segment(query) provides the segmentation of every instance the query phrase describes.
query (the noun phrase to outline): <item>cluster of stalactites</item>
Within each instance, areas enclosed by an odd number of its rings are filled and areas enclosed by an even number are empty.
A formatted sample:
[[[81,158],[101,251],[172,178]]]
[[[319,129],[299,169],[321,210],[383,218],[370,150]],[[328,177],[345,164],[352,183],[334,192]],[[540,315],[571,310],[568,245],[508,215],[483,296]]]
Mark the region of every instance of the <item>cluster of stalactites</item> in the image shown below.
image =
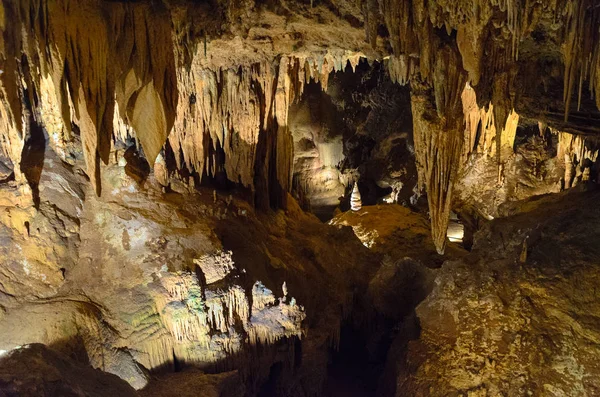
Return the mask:
[[[434,2],[389,0],[378,0],[389,32],[394,55],[387,62],[391,78],[403,85],[418,73],[421,79],[428,81],[436,69],[438,41],[433,28],[444,28],[450,37],[452,30],[456,31],[456,46],[461,55],[462,65],[468,74],[468,81],[474,86],[478,85],[484,73],[488,73],[485,80],[489,82],[490,73],[506,72],[518,60],[520,43],[532,33],[543,20],[563,21],[562,29],[558,32],[565,66],[564,87],[565,120],[568,116],[574,87],[578,88],[578,108],[581,102],[582,89],[586,81],[589,86],[589,91],[600,109],[600,34],[600,9],[594,0],[556,0],[548,2],[538,2],[522,0],[494,0],[490,1],[450,0],[438,0]],[[490,41],[489,30],[503,29],[506,33],[498,34]],[[484,54],[484,47],[489,50]]]
[[[363,54],[342,50],[310,55],[297,54],[244,66],[221,67],[214,71],[203,65],[202,49],[184,60],[175,47],[169,11],[146,4],[79,2],[72,0],[25,0],[21,2],[0,1],[0,53],[5,54],[0,61],[0,151],[15,165],[18,182],[23,181],[17,167],[28,131],[29,113],[49,131],[50,142],[66,160],[68,143],[77,140],[70,127],[75,124],[79,129],[87,172],[98,194],[100,190],[100,161],[107,162],[113,140],[136,139],[151,166],[163,148],[168,136],[178,166],[211,176],[225,170],[229,179],[249,187],[253,186],[259,134],[271,130],[278,155],[275,166],[279,185],[289,192],[291,183],[292,144],[287,129],[287,115],[290,104],[302,93],[304,85],[311,80],[319,82],[326,90],[330,72],[344,70],[349,63],[355,69]]]
[[[262,133],[272,130],[276,134],[277,150],[277,174],[280,185],[289,191],[291,187],[291,138],[287,129],[288,110],[291,104],[302,95],[305,85],[312,80],[319,83],[325,91],[331,71],[342,71],[349,63],[354,70],[363,54],[344,51],[332,52],[312,56],[300,55],[284,56],[276,60],[238,67],[222,68],[214,71],[203,66],[203,56],[199,54],[193,58],[191,68],[178,68],[179,100],[174,127],[169,137],[169,143],[175,153],[178,168],[184,168],[211,176],[220,171],[225,171],[229,179],[249,187],[253,187],[257,148]],[[225,159],[218,158],[221,149]]]
[[[519,116],[512,108],[509,112],[505,120],[495,120],[496,113],[494,108],[494,104],[490,102],[487,107],[478,107],[475,90],[467,83],[464,89],[461,97],[462,101],[465,126],[463,150],[461,164],[465,165],[469,157],[474,153],[496,157],[499,167],[507,161],[512,155],[514,151],[514,143],[519,120]]]
[[[577,1],[568,1],[565,13],[567,22],[566,27],[565,42],[562,48],[565,66],[564,81],[565,120],[567,122],[573,90],[577,82],[578,92],[578,111],[581,105],[583,85],[586,80],[589,84],[589,91],[596,100],[596,105],[600,110],[600,8],[595,0],[581,0]]]
[[[131,325],[141,329],[135,339],[131,342],[140,353],[139,361],[148,368],[155,368],[171,362],[174,354],[181,361],[191,363],[209,363],[225,359],[241,350],[245,341],[251,345],[262,344],[272,344],[285,337],[302,337],[301,324],[305,317],[304,309],[295,303],[294,297],[288,300],[286,283],[283,284],[283,297],[278,298],[259,281],[254,284],[250,298],[242,287],[233,282],[227,287],[210,285],[203,287],[195,274],[188,272],[169,273],[160,272],[160,287],[156,289],[155,299],[156,307],[151,313],[143,313],[139,316],[141,320],[133,320]],[[214,275],[221,274],[222,270],[206,271],[212,265],[220,269],[231,270],[230,253],[222,253],[201,258],[202,272]],[[157,316],[153,313],[158,314],[160,327],[154,326],[155,322],[146,320]]]
[[[564,161],[564,166],[565,172],[563,181],[565,190],[575,186],[580,182],[587,182],[595,177],[597,183],[600,179],[600,174],[591,176],[592,166],[597,165],[599,150],[599,146],[596,142],[592,142],[582,136],[578,136],[568,133],[551,130],[558,135],[559,139],[557,154],[559,161]]]
[[[129,124],[134,128],[148,158],[153,163],[174,121],[176,96],[175,65],[168,12],[145,4],[82,2],[71,0],[25,0],[17,2],[0,2],[0,15],[0,52],[4,55],[0,61],[1,99],[3,117],[11,127],[3,132],[2,145],[13,144],[21,134],[21,142],[27,139],[28,130],[21,123],[26,114],[31,113],[37,122],[47,127],[55,137],[68,141],[75,138],[71,130],[72,123],[78,126],[89,177],[96,190],[100,191],[100,161],[107,162],[113,136],[114,114],[116,107]],[[10,156],[14,164],[18,164],[18,154]],[[15,145],[10,151],[17,151],[20,145]]]

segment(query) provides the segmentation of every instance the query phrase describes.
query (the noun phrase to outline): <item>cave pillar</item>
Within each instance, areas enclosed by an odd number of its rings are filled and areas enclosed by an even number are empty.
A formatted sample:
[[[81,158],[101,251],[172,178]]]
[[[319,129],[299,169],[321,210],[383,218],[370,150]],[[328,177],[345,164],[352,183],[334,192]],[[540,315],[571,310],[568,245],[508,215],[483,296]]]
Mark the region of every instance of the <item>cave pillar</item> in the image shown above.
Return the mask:
[[[443,254],[447,240],[446,236],[451,208],[452,200],[452,191],[460,163],[464,127],[444,117],[439,117],[435,111],[431,94],[413,89],[411,95],[411,103],[413,118],[415,153],[420,187],[426,189],[430,214],[432,237],[438,253]]]

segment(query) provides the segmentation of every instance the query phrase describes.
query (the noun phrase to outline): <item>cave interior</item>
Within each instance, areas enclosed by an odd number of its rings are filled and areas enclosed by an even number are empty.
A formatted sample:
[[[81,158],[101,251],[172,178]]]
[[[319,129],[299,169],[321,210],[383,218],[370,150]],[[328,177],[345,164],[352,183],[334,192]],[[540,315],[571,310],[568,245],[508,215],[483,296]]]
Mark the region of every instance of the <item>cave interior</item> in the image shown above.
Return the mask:
[[[0,396],[213,396],[217,397],[600,396],[600,2],[591,0],[0,0]]]

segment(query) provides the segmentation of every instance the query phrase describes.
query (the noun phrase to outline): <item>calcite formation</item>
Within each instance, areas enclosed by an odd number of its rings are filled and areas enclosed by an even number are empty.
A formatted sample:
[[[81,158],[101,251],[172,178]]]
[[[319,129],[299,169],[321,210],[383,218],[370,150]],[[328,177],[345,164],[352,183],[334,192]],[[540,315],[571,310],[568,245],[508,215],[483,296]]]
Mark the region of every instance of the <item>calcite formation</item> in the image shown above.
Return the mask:
[[[356,241],[347,256],[327,252],[331,245],[344,239],[323,236],[323,225],[299,211],[265,222],[273,232],[267,233],[250,205],[230,195],[224,197],[209,189],[194,193],[171,180],[171,185],[183,193],[163,193],[165,187],[151,175],[144,188],[127,172],[128,162],[121,162],[122,151],[110,155],[114,160],[101,175],[105,188],[99,198],[80,173],[85,166],[81,156],[71,166],[62,162],[52,148],[46,148],[42,175],[37,186],[39,204],[34,204],[31,191],[15,188],[15,181],[2,186],[2,241],[0,315],[1,350],[8,351],[28,343],[42,343],[58,347],[63,352],[84,357],[94,367],[119,376],[138,390],[148,385],[148,372],[187,365],[194,365],[211,371],[217,368],[244,370],[244,385],[248,390],[268,377],[271,360],[248,370],[239,363],[252,358],[255,348],[268,353],[272,347],[287,359],[294,355],[288,351],[289,340],[306,340],[314,349],[306,347],[309,357],[329,348],[328,340],[341,320],[337,309],[346,299],[338,261],[358,267],[362,244]],[[339,277],[340,286],[315,297],[302,293],[311,289],[303,284],[309,271],[312,284]],[[238,248],[232,251],[224,248],[217,234],[222,227],[252,236],[221,238]],[[321,278],[314,264],[302,255],[313,249],[320,253],[320,269],[329,269],[327,278]],[[314,319],[321,324],[308,334],[306,319],[316,313]],[[275,278],[269,272],[276,269],[295,269]],[[322,236],[298,242],[307,232]],[[256,251],[244,256],[245,245]],[[305,376],[306,382],[313,383],[309,371]],[[264,242],[258,248],[254,241]],[[296,236],[287,238],[286,232]]]
[[[462,94],[463,109],[466,125],[462,154],[457,181],[459,194],[455,202],[455,208],[460,208],[464,213],[474,212],[483,218],[488,219],[498,216],[499,207],[506,202],[514,201],[537,195],[568,189],[582,181],[595,180],[597,153],[596,139],[557,130],[540,121],[535,125],[529,120],[522,120],[513,108],[510,113],[503,128],[497,128],[493,104],[480,108],[477,104],[475,92],[468,83]],[[518,127],[522,131],[529,131],[527,140],[523,142],[516,141]]]
[[[361,209],[362,205],[361,197],[357,182],[355,183],[351,193],[350,202],[351,209],[354,211],[358,211]]]
[[[444,251],[443,241],[454,181],[458,172],[457,152],[468,153],[474,148],[461,143],[458,130],[465,119],[456,109],[466,81],[478,92],[477,101],[488,109],[480,118],[486,126],[494,115],[496,156],[501,168],[511,147],[520,114],[532,117],[563,131],[588,130],[578,113],[593,111],[589,104],[599,86],[598,11],[592,0],[560,1],[543,4],[519,1],[468,4],[439,1],[429,4],[387,0],[369,2],[362,10],[345,3],[335,4],[341,19],[321,5],[309,10],[281,6],[296,17],[287,22],[278,10],[249,1],[244,3],[220,2],[212,22],[199,23],[211,10],[184,3],[120,3],[89,0],[82,2],[30,0],[17,3],[2,2],[1,78],[2,152],[18,183],[26,181],[18,165],[32,125],[46,127],[52,145],[63,160],[68,160],[80,139],[86,163],[86,174],[99,194],[101,162],[107,163],[112,141],[134,140],[140,144],[145,159],[160,175],[161,184],[166,185],[173,168],[193,174],[193,181],[205,177],[227,180],[251,189],[258,207],[285,207],[287,194],[292,188],[293,144],[288,125],[289,105],[302,94],[303,86],[312,79],[326,89],[330,72],[344,69],[348,62],[354,69],[362,56],[386,60],[390,76],[401,84],[410,83],[417,92],[422,84],[430,89],[430,106],[440,119],[435,130],[452,131],[449,138],[422,130],[418,114],[414,119],[415,140],[421,186],[429,192],[432,229],[439,252]],[[538,56],[547,58],[549,66],[538,70],[551,92],[546,109],[532,104],[530,98],[538,88],[523,80]],[[555,70],[563,67],[564,120],[556,118]],[[464,141],[473,144],[476,121],[470,115]],[[571,123],[567,118],[574,96],[578,105]],[[486,130],[482,145],[490,145],[494,130]],[[433,155],[426,141],[441,147],[441,156]],[[379,21],[384,23],[389,35],[380,35]],[[262,26],[254,19],[259,14],[266,22]],[[553,52],[545,48],[559,42]],[[330,28],[318,22],[328,20]]]
[[[302,307],[293,303],[291,305],[282,300],[276,301],[274,294],[257,280],[253,289],[250,301],[243,288],[235,283],[225,289],[212,287],[203,289],[195,274],[184,272],[176,273],[159,273],[160,284],[167,291],[156,295],[156,311],[172,338],[163,337],[156,339],[151,336],[143,344],[149,351],[148,357],[143,363],[146,368],[157,368],[166,363],[163,359],[169,355],[165,352],[173,351],[183,362],[202,364],[213,362],[239,352],[242,348],[243,337],[235,328],[241,326],[248,336],[248,342],[252,345],[262,344],[266,345],[273,344],[283,337],[302,337],[301,322],[306,317]],[[159,344],[158,351],[149,345],[155,343]],[[167,350],[161,353],[160,349]]]
[[[231,181],[254,188],[254,173],[259,172],[258,179],[263,178],[261,190],[282,189],[281,198],[290,188],[291,143],[287,129],[287,111],[294,98],[302,93],[302,85],[310,78],[320,81],[325,89],[330,71],[343,69],[348,61],[355,66],[362,53],[345,49],[325,49],[314,55],[299,51],[283,57],[267,56],[250,61],[239,70],[237,63],[207,60],[206,40],[203,47],[171,31],[171,18],[176,26],[190,22],[181,19],[177,10],[145,4],[124,4],[89,1],[72,5],[70,1],[52,2],[36,1],[2,5],[2,16],[14,20],[14,24],[2,24],[5,39],[1,47],[6,55],[2,63],[3,123],[2,151],[15,165],[20,163],[20,152],[27,137],[28,114],[49,131],[53,141],[65,159],[64,147],[80,134],[87,166],[86,172],[99,193],[100,161],[107,162],[112,139],[134,139],[139,142],[149,163],[153,165],[169,136],[168,147],[178,167],[211,177],[224,170]],[[257,155],[273,158],[258,167]],[[276,180],[269,181],[269,166],[275,170]],[[23,103],[26,95],[30,96],[27,107]],[[152,26],[152,34],[146,34],[147,26]],[[77,125],[77,131],[72,131],[72,124]],[[20,180],[18,168],[14,176]],[[13,58],[22,52],[24,57]]]
[[[444,0],[290,1],[94,0],[0,0],[0,349],[11,360],[30,354],[58,369],[52,376],[66,380],[65,393],[78,386],[64,371],[91,377],[80,387],[96,387],[102,376],[37,345],[22,351],[17,346],[40,342],[127,381],[136,390],[155,383],[151,375],[170,370],[222,372],[214,377],[202,372],[199,383],[245,395],[318,395],[331,386],[326,373],[339,362],[335,352],[348,344],[344,331],[351,325],[363,333],[366,355],[380,366],[390,356],[382,378],[398,379],[397,394],[592,394],[596,392],[594,286],[594,228],[583,221],[596,218],[595,193],[562,192],[591,189],[600,179],[597,136],[600,132],[600,8],[595,0],[494,0],[488,1]],[[478,229],[472,255],[458,247],[460,232],[447,231],[450,220],[462,226],[466,248]],[[116,391],[128,395],[133,390],[107,376]],[[2,364],[1,387],[15,387]],[[519,201],[555,192],[560,199]],[[322,220],[334,217],[328,226],[303,211],[312,209]],[[29,387],[48,387],[20,373]],[[168,382],[196,386],[174,375]],[[562,213],[561,207],[577,204],[582,207]],[[580,229],[568,218],[582,219]]]
[[[415,152],[420,188],[426,188],[430,214],[432,237],[438,253],[443,254],[446,246],[446,235],[452,203],[452,196],[462,149],[462,129],[451,119],[441,118],[435,113],[429,92],[418,93],[415,92],[412,97],[412,106],[415,128],[414,132]],[[456,99],[454,99],[451,106],[456,106]]]
[[[227,276],[235,267],[232,258],[232,251],[227,252],[221,252],[215,255],[205,255],[198,259],[194,259],[194,263],[199,266],[202,273],[203,280],[207,284],[211,284],[221,280]]]

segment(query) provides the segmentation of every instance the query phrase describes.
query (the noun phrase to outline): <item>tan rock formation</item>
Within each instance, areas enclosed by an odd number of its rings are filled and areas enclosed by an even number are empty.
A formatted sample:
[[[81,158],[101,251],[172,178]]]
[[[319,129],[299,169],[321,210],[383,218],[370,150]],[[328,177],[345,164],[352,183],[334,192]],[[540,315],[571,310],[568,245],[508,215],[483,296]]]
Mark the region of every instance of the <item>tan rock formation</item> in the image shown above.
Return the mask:
[[[3,393],[22,396],[55,395],[69,395],[102,396],[108,394],[115,396],[123,397],[137,395],[134,389],[123,380],[114,375],[105,373],[74,361],[69,357],[40,344],[33,344],[24,346],[3,355],[0,365],[0,387]]]
[[[597,387],[597,312],[594,304],[579,305],[580,301],[596,301],[591,295],[598,275],[595,266],[589,266],[585,254],[596,235],[580,228],[583,219],[597,218],[596,202],[598,193],[588,194],[570,194],[515,205],[516,214],[512,217],[494,221],[477,236],[472,256],[443,267],[438,275],[434,290],[417,309],[422,331],[420,339],[410,344],[408,361],[418,368],[413,376],[399,378],[397,393],[438,396],[450,393],[495,394],[593,394]],[[576,204],[566,211],[565,201]]]
[[[384,327],[406,315],[431,287],[431,272],[420,265],[439,267],[444,257],[434,257],[424,244],[455,257],[465,254],[446,240],[451,210],[458,212],[472,230],[482,226],[490,252],[441,267],[438,286],[418,311],[422,321],[424,360],[414,378],[414,391],[431,394],[426,382],[439,382],[438,393],[593,394],[593,358],[595,337],[593,308],[581,311],[574,302],[593,302],[593,296],[573,296],[569,269],[593,281],[586,251],[572,241],[590,242],[584,230],[577,233],[556,209],[548,222],[536,211],[532,216],[556,244],[568,246],[576,259],[557,256],[560,266],[549,260],[533,227],[498,235],[485,222],[512,212],[515,200],[599,182],[600,168],[595,134],[600,133],[600,9],[594,0],[557,0],[549,2],[495,0],[490,2],[377,0],[317,2],[196,1],[0,0],[0,349],[10,351],[23,344],[41,342],[87,360],[94,367],[120,376],[138,390],[148,384],[148,371],[192,365],[213,371],[238,370],[245,395],[261,394],[317,395],[323,390],[331,349],[342,345],[341,327],[357,295],[364,293],[375,312],[355,318],[385,318]],[[329,101],[355,135],[330,134],[321,119],[297,125],[290,109],[313,83],[332,92]],[[363,197],[354,183],[350,211],[336,217],[331,228],[304,214],[290,194],[296,182],[312,198],[331,206],[359,176]],[[407,91],[377,90],[342,94],[333,72],[364,70],[374,60],[390,74],[356,75],[361,85],[383,87],[389,79],[411,87],[405,115],[385,95],[409,96]],[[418,209],[420,193],[426,193],[430,221],[398,207],[361,206],[391,193],[391,201],[399,201],[400,174],[419,174],[414,196],[404,199]],[[401,311],[393,311],[392,302],[411,279],[400,273],[416,273],[425,284]],[[383,172],[368,179],[365,162],[371,160]],[[531,358],[538,354],[552,366],[536,369]],[[412,131],[397,120],[412,113]],[[567,239],[559,230],[564,223],[577,238]],[[412,169],[390,166],[396,161],[413,162]],[[549,329],[552,343],[546,343],[538,328]],[[517,316],[526,312],[533,323]]]

